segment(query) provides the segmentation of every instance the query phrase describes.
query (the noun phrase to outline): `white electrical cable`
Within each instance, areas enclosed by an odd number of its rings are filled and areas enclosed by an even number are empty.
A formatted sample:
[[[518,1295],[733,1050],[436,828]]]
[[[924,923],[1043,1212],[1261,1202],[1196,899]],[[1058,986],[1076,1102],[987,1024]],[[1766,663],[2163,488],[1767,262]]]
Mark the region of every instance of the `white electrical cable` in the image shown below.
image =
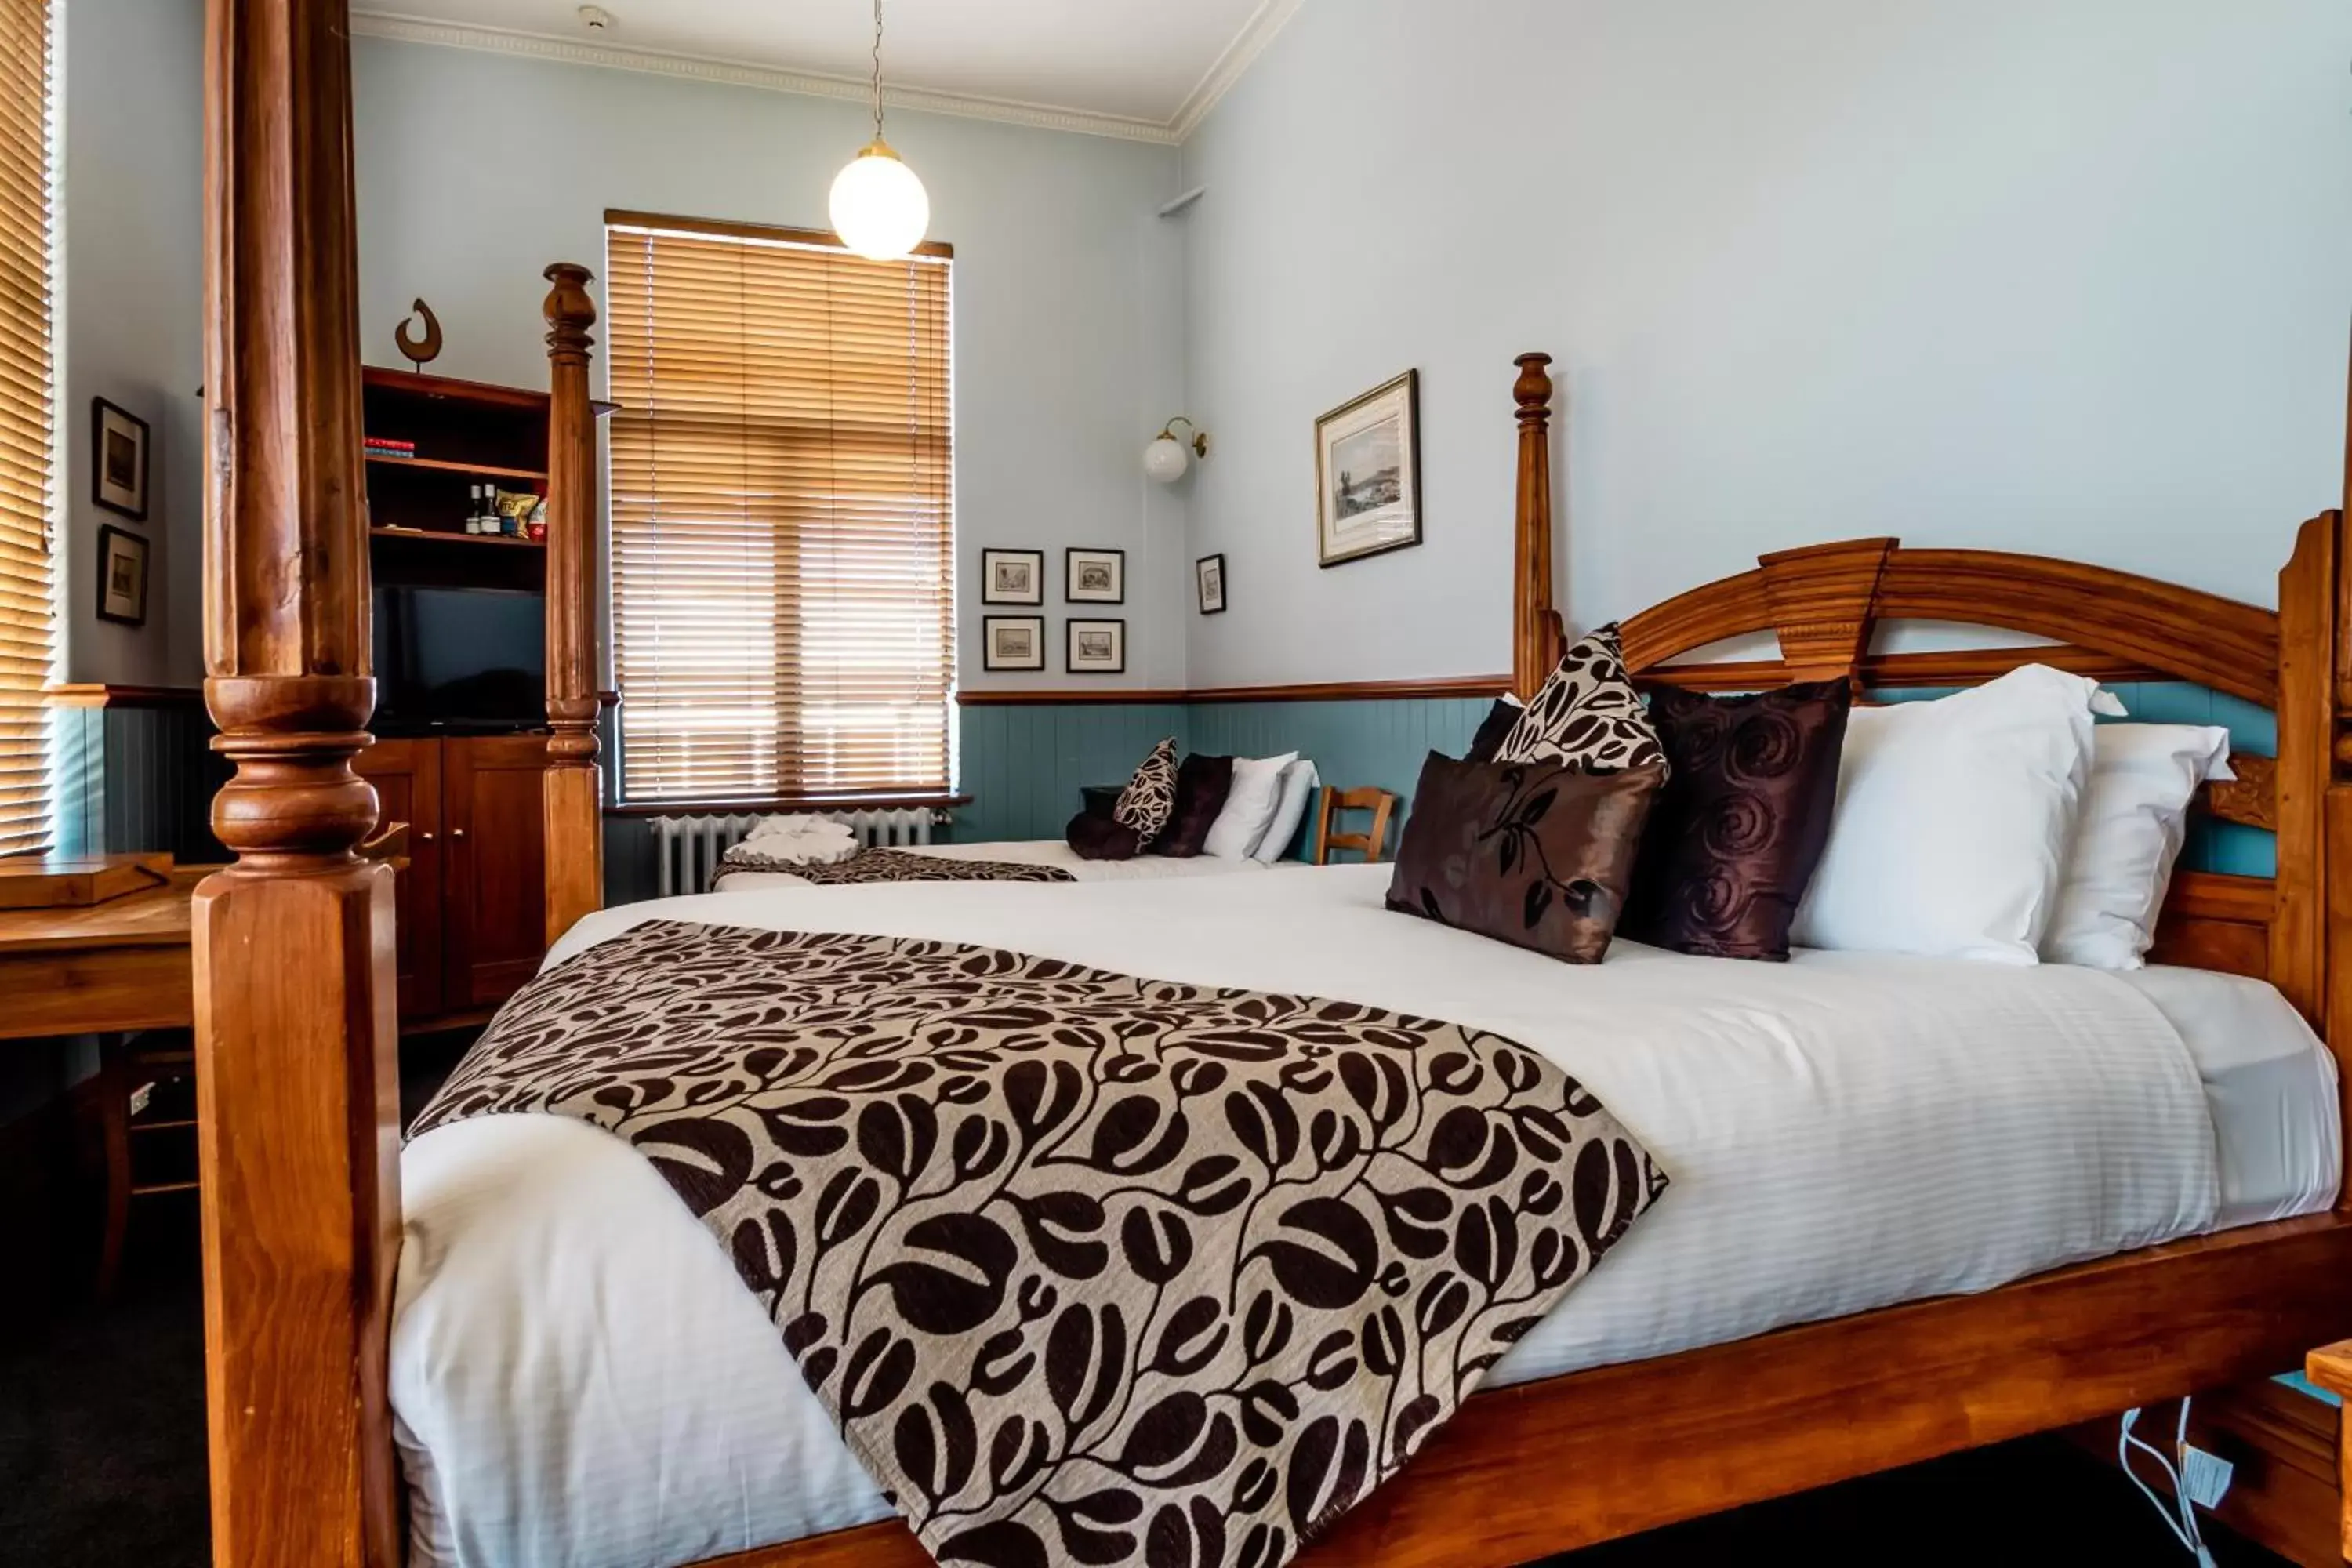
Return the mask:
[[[2214,1560],[2203,1541],[2183,1472],[2160,1449],[2138,1437],[2133,1430],[2141,1410],[2135,1406],[2121,1416],[2116,1458],[2124,1473],[2158,1510],[2165,1525],[2195,1558],[2200,1568],[2215,1568]],[[2134,1471],[2130,1456],[2135,1448],[2152,1458],[2173,1489],[2173,1501],[2170,1506]],[[2185,1456],[2190,1399],[2181,1399],[2176,1432],[2175,1456]]]

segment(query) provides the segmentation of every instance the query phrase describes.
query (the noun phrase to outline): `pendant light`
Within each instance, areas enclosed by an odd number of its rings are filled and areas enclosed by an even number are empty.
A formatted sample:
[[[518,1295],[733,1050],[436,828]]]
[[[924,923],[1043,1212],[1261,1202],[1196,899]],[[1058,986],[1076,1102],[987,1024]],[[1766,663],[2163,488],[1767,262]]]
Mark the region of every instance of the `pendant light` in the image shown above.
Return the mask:
[[[835,231],[853,252],[883,262],[905,258],[921,243],[929,224],[929,205],[922,183],[884,140],[881,68],[882,3],[875,0],[872,87],[875,137],[836,177],[830,189],[829,212]]]

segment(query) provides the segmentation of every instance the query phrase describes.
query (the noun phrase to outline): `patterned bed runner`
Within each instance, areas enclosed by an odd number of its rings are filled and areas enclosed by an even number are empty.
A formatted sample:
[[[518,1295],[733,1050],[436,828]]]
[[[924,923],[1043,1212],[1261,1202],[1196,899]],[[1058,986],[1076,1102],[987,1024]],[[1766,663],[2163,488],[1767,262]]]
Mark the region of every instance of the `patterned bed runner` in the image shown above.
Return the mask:
[[[542,974],[511,1002],[416,1123],[417,1132],[484,1113],[549,1112],[583,1118],[633,1142],[719,1239],[848,1443],[940,1563],[996,1568],[1146,1563],[1152,1568],[1277,1568],[1404,1462],[1659,1195],[1666,1177],[1592,1095],[1535,1053],[1495,1035],[1348,1003],[1149,981],[1001,950],[925,941],[647,922]]]
[[[867,847],[838,862],[817,864],[772,858],[748,847],[749,840],[730,847],[722,857],[713,879],[737,870],[787,874],[824,886],[906,881],[980,881],[1070,882],[1076,880],[1067,870],[1055,867],[1018,862],[959,859],[886,848]]]

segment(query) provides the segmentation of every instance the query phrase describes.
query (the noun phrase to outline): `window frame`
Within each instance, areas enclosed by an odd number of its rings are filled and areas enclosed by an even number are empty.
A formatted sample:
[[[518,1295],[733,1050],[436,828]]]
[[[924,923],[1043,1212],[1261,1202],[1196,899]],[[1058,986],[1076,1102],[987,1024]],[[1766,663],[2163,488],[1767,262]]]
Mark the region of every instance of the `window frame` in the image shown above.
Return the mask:
[[[925,240],[911,255],[944,264],[946,282],[940,335],[948,455],[944,487],[943,590],[945,602],[941,712],[945,786],[833,790],[805,788],[735,794],[718,788],[698,788],[689,795],[638,796],[628,792],[627,694],[622,681],[621,614],[615,553],[615,439],[604,441],[600,521],[604,556],[602,617],[606,685],[621,698],[604,731],[613,779],[607,815],[629,817],[800,808],[945,807],[966,805],[973,798],[961,788],[961,742],[956,717],[960,674],[957,491],[955,463],[954,247],[945,241]],[[612,207],[604,213],[606,279],[613,279],[615,237],[639,231],[851,254],[832,231],[696,217]],[[625,391],[611,341],[619,330],[617,304],[608,296],[604,370],[615,418],[625,413]]]

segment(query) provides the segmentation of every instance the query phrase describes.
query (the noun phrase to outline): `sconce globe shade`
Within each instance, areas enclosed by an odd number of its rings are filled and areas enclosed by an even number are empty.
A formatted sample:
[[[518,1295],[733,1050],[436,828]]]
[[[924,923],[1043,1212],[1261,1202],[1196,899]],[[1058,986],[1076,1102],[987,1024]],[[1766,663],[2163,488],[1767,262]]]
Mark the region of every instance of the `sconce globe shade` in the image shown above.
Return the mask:
[[[1184,445],[1171,437],[1163,436],[1148,444],[1143,456],[1144,470],[1151,479],[1165,484],[1180,479],[1187,469],[1189,459]]]
[[[919,179],[887,145],[877,141],[866,147],[838,174],[830,189],[829,214],[835,231],[851,250],[872,260],[886,261],[904,258],[920,244],[928,228],[930,210],[927,194]]]

